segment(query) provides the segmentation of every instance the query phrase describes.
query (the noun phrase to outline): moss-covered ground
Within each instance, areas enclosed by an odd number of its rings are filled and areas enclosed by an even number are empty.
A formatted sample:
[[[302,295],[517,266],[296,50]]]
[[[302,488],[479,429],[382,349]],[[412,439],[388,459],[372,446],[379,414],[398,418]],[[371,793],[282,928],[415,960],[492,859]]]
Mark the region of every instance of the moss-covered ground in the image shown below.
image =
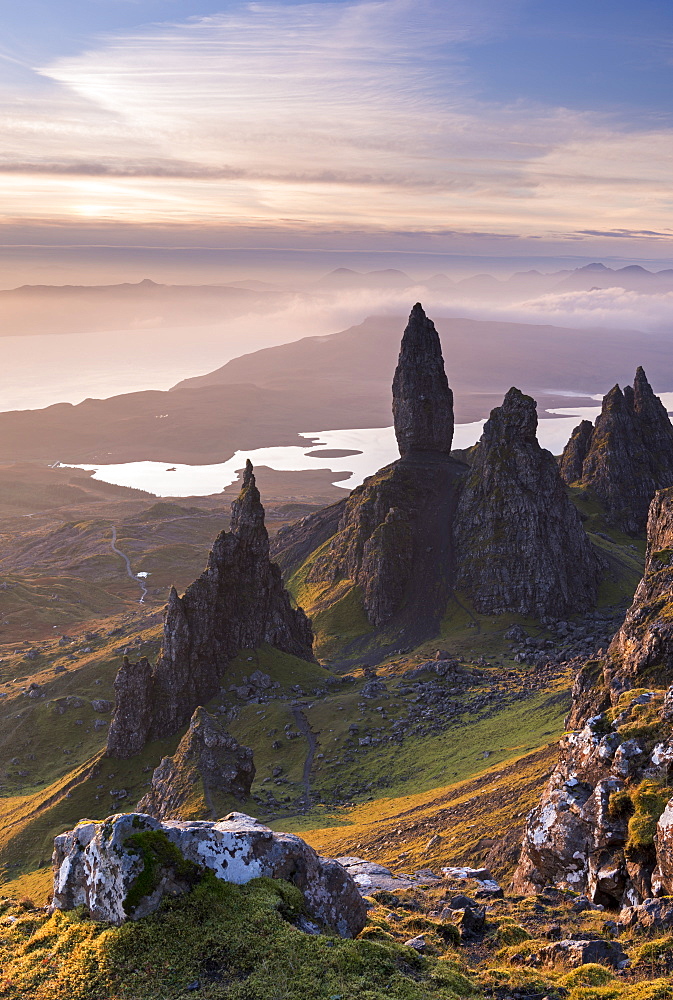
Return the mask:
[[[457,1000],[463,998],[545,997],[560,1000],[673,1000],[673,940],[670,933],[633,930],[618,934],[631,965],[621,973],[601,964],[587,964],[575,969],[543,959],[542,952],[552,939],[615,936],[601,911],[573,912],[574,894],[552,892],[530,898],[508,897],[490,903],[483,932],[465,939],[460,933],[460,911],[452,912],[451,903],[462,887],[450,880],[392,892],[376,892],[370,897],[367,924],[357,940],[345,940],[326,934],[315,936],[300,931],[293,923],[302,912],[303,899],[294,885],[258,878],[244,886],[226,885],[207,875],[186,895],[164,901],[157,913],[117,928],[91,921],[83,909],[50,915],[28,899],[0,902],[0,997],[45,1000],[177,1000],[194,994],[214,1000],[362,1000]],[[423,938],[423,955],[405,942],[419,936]]]

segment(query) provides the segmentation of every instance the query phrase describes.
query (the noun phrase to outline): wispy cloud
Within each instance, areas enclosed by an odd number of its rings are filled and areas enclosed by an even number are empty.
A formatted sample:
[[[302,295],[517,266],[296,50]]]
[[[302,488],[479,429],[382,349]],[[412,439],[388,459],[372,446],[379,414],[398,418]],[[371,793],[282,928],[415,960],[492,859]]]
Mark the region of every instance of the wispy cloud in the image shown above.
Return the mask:
[[[365,2],[296,4],[247,3],[215,16],[159,25],[97,41],[86,51],[39,68],[46,93],[7,102],[0,114],[3,133],[2,184],[14,217],[211,225],[385,233],[426,233],[433,237],[484,232],[510,236],[623,239],[651,239],[673,220],[669,191],[673,133],[665,128],[633,130],[603,116],[521,103],[507,106],[480,103],[464,48],[505,30],[519,0],[369,0]]]

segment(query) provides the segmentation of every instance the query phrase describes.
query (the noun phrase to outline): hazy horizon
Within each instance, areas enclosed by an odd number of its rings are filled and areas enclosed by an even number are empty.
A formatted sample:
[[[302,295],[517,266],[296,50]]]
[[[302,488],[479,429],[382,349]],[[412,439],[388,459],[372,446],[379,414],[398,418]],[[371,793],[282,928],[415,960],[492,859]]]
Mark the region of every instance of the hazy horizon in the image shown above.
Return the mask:
[[[670,163],[673,158],[670,43],[673,33],[673,8],[658,0],[638,5],[616,0],[605,17],[604,5],[570,0],[559,9],[540,0],[377,0],[275,0],[264,4],[209,0],[153,0],[44,3],[30,0],[5,12],[5,37],[0,49],[0,111],[4,141],[0,156],[1,284],[72,281],[77,272],[112,279],[177,274],[176,264],[209,276],[220,268],[258,271],[270,254],[280,270],[325,268],[388,256],[399,266],[428,254],[429,261],[506,260],[615,260],[670,265],[673,256]]]

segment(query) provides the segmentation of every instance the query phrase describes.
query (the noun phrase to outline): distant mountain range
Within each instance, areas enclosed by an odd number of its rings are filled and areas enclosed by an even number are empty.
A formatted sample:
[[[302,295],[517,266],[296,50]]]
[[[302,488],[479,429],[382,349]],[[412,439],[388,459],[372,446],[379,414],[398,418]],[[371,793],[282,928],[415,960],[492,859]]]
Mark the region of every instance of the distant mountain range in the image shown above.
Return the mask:
[[[442,273],[416,279],[399,270],[389,269],[361,272],[341,267],[310,283],[294,282],[292,288],[254,279],[207,285],[174,285],[158,283],[147,278],[139,282],[94,286],[70,285],[27,285],[0,292],[0,336],[20,334],[68,333],[224,324],[246,314],[268,314],[296,302],[297,296],[309,303],[352,292],[373,293],[372,309],[380,305],[382,292],[398,293],[414,289],[411,300],[418,298],[432,306],[435,312],[475,299],[477,303],[515,302],[550,294],[616,287],[645,294],[673,292],[673,268],[652,272],[636,264],[613,270],[598,262],[576,269],[544,274],[534,270],[516,273],[504,279],[488,274],[478,274],[456,280]]]
[[[423,287],[436,292],[457,291],[461,296],[465,293],[493,296],[507,299],[544,294],[552,292],[577,291],[615,287],[643,293],[667,292],[673,290],[673,268],[654,272],[639,265],[631,265],[615,269],[600,263],[592,263],[576,269],[562,270],[547,274],[534,270],[516,273],[507,278],[498,278],[485,273],[454,280],[442,272],[424,279],[414,279],[404,272],[396,269],[377,270],[363,273],[346,268],[339,268],[322,277],[314,286],[320,289],[350,289],[363,288],[401,290],[412,287]]]

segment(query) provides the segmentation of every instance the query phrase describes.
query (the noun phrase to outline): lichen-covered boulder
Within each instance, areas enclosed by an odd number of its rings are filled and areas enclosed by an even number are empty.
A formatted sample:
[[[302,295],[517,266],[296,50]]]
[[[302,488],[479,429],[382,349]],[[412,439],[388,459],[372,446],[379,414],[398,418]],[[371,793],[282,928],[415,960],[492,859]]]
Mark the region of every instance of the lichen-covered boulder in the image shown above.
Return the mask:
[[[221,880],[241,884],[262,876],[287,880],[302,890],[309,919],[346,937],[355,937],[364,927],[367,910],[352,876],[335,860],[322,858],[300,838],[291,834],[277,833],[243,813],[231,813],[221,821],[160,821],[143,813],[117,814],[101,822],[86,822],[55,838],[53,909],[68,910],[84,904],[93,918],[119,926],[128,919],[136,920],[156,910],[164,896],[186,893],[209,868]]]

